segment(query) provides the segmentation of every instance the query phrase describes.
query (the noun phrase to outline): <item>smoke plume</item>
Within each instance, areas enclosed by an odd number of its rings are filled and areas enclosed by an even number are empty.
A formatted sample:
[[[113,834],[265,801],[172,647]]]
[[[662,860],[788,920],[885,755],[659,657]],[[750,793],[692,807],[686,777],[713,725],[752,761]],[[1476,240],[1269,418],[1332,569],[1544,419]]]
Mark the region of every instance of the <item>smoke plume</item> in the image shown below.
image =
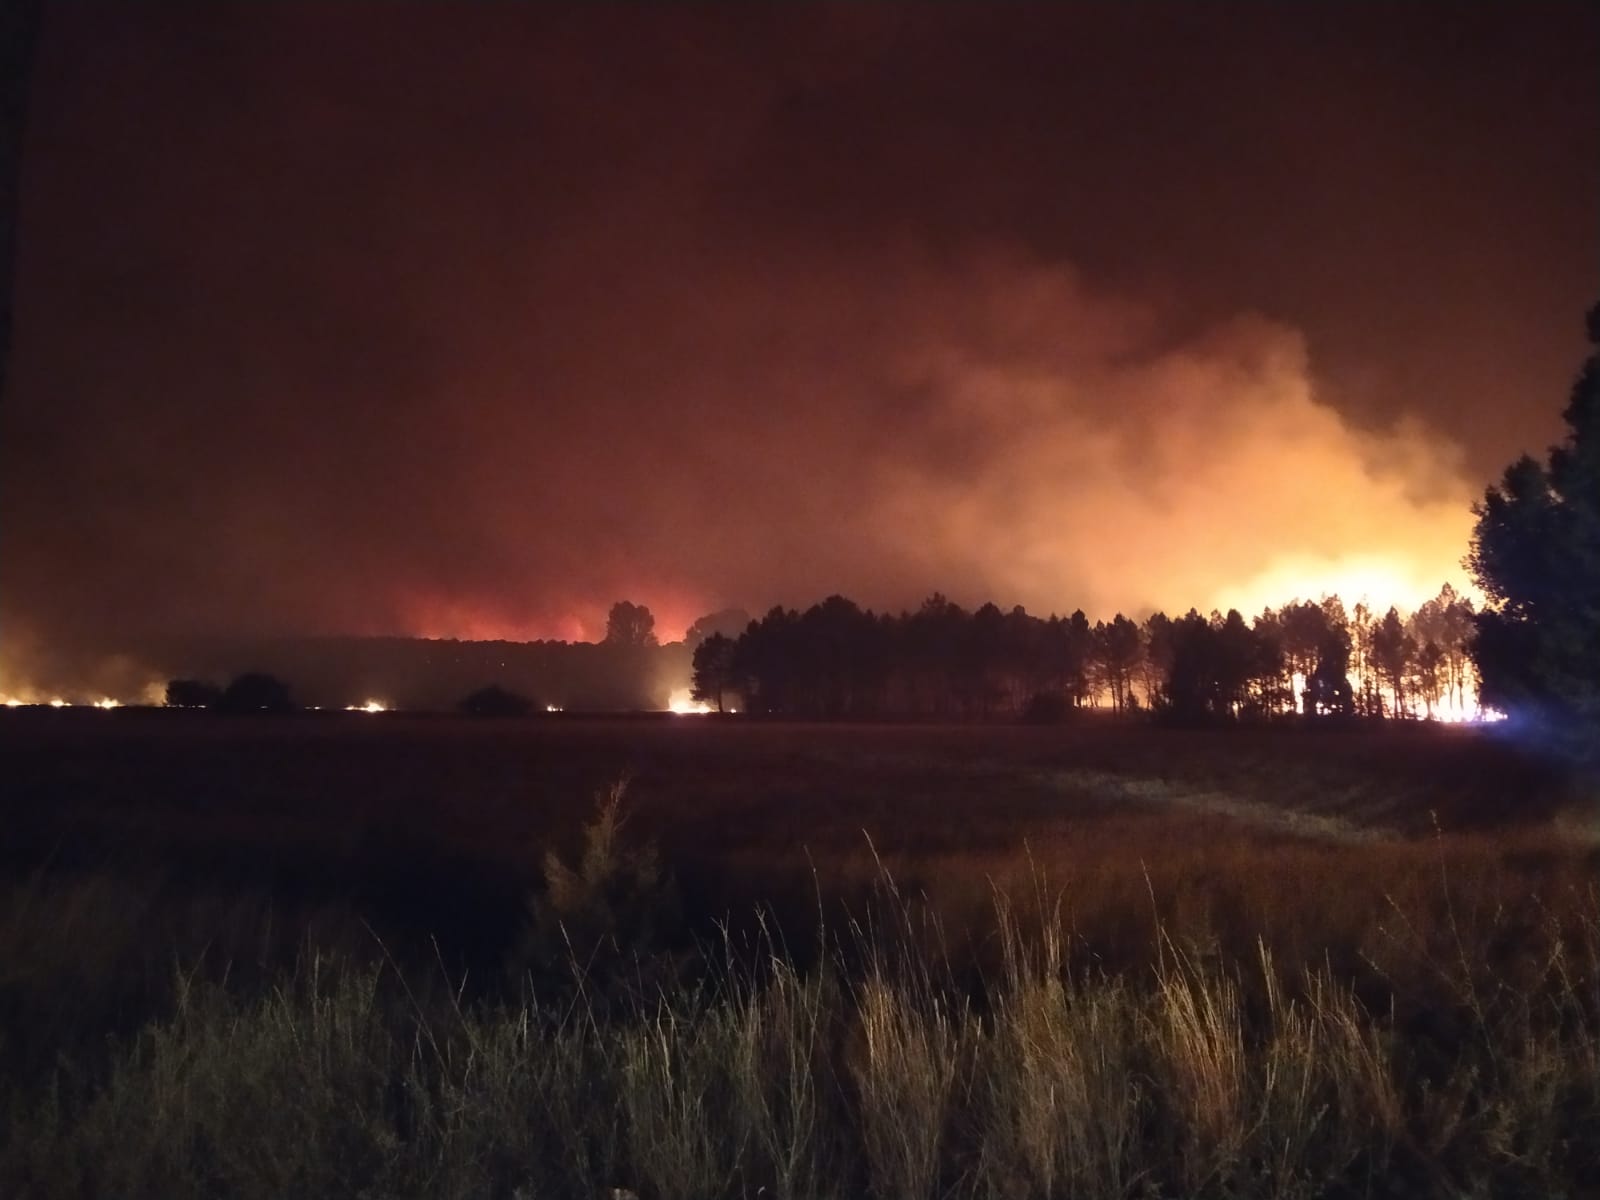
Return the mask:
[[[638,10],[424,12],[223,7],[174,23],[116,9],[53,12],[42,51],[23,182],[14,381],[0,416],[0,688],[49,673],[53,656],[95,663],[149,636],[348,634],[594,639],[617,598],[648,604],[665,639],[715,608],[807,604],[835,591],[879,609],[913,606],[928,594],[1090,615],[1261,606],[1330,592],[1408,607],[1461,577],[1472,499],[1508,440],[1460,445],[1529,385],[1440,350],[1472,345],[1501,308],[1457,287],[1458,312],[1425,324],[1437,298],[1412,286],[1456,251],[1409,165],[1438,108],[1377,89],[1385,119],[1357,110],[1347,138],[1324,99],[1365,76],[1370,57],[1354,32],[1310,58],[1295,29],[1192,21],[1211,54],[1169,55],[1120,16],[1024,14],[1006,34],[963,16],[777,12],[725,20]],[[1565,371],[1559,344],[1501,328],[1542,370]],[[1499,279],[1549,277],[1534,251],[1507,256]],[[1240,35],[1272,41],[1278,55],[1221,53]],[[1379,181],[1328,207],[1331,177]],[[1421,364],[1439,364],[1438,388],[1406,388]],[[1488,193],[1452,176],[1448,195],[1464,204]],[[1369,248],[1333,236],[1354,227],[1375,231]],[[1559,231],[1571,205],[1526,229]]]

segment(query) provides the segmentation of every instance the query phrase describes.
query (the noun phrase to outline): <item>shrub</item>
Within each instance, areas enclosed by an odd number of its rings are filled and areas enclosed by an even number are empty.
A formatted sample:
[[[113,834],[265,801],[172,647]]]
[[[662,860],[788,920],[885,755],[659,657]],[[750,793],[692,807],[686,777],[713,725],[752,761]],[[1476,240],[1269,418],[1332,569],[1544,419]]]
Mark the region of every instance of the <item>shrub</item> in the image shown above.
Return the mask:
[[[172,679],[166,686],[164,703],[167,707],[182,708],[211,708],[217,705],[222,695],[221,689],[209,682],[190,679]]]
[[[1023,720],[1028,723],[1037,724],[1057,724],[1066,720],[1072,710],[1067,696],[1061,691],[1039,691],[1030,696],[1023,711]]]
[[[525,717],[536,707],[531,699],[497,685],[489,685],[473,692],[460,701],[458,708],[464,714],[476,717]]]
[[[295,709],[288,686],[280,680],[268,674],[257,672],[250,672],[237,677],[222,691],[215,704],[216,711],[229,714],[288,713]]]
[[[630,843],[622,837],[627,820],[623,805],[626,781],[619,781],[598,796],[592,819],[584,826],[581,852],[570,866],[555,851],[547,852],[543,864],[544,892],[528,897],[526,925],[508,964],[515,973],[584,986],[591,993],[617,988],[635,997],[652,997],[660,986],[679,981],[688,956],[682,952],[684,921],[675,880],[661,868],[654,843]]]

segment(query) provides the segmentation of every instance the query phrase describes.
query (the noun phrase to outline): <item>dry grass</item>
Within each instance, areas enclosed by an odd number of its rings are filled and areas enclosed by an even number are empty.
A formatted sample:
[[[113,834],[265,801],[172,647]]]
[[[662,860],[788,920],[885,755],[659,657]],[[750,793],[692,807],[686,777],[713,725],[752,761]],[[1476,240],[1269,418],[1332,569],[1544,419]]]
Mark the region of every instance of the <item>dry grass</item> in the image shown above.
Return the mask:
[[[615,1187],[662,1199],[730,1197],[1293,1197],[1414,1194],[1570,1194],[1600,1169],[1600,1020],[1592,977],[1571,969],[1600,950],[1600,913],[1586,914],[1585,941],[1555,959],[1539,995],[1459,999],[1470,1014],[1437,1061],[1325,968],[1286,973],[1263,951],[1253,964],[1204,965],[1175,949],[1138,975],[1076,977],[1066,966],[1060,933],[1040,939],[1022,929],[1003,898],[995,913],[1001,968],[978,999],[955,987],[946,967],[874,933],[864,975],[848,974],[859,955],[830,954],[830,965],[803,975],[769,945],[754,963],[730,949],[702,988],[666,994],[625,1014],[535,1003],[465,1005],[438,984],[419,990],[388,967],[358,967],[312,955],[266,991],[250,995],[180,974],[174,1010],[115,1047],[103,1074],[67,1058],[44,1087],[9,1090],[0,1182],[10,1196],[392,1195],[593,1197]]]
[[[755,729],[747,743],[713,728],[685,750],[658,728],[637,736],[628,826],[614,804],[588,823],[570,798],[544,812],[526,798],[589,782],[584,770],[497,758],[451,773],[463,806],[400,804],[401,837],[364,830],[366,798],[329,812],[321,831],[296,795],[281,830],[225,779],[213,804],[134,796],[123,811],[104,800],[149,747],[100,745],[77,784],[40,758],[18,776],[45,810],[12,809],[23,835],[0,899],[0,1191],[7,1196],[458,1196],[702,1198],[1301,1197],[1582,1194],[1600,1183],[1600,857],[1570,825],[1485,820],[1482,798],[1448,804],[1448,782],[1497,761],[1471,742],[1417,742],[1444,782],[1425,795],[1415,773],[1354,783],[1333,752],[1295,773],[1270,738],[1213,746],[1112,732],[1110,747],[1028,731],[846,731],[809,743],[797,731]],[[340,735],[325,746],[348,787],[362,756],[409,746],[372,733],[358,755]],[[145,849],[140,870],[85,849],[122,834]],[[1335,838],[1366,812],[1388,836]],[[617,748],[612,733],[596,733],[575,759]],[[523,809],[488,797],[499,786],[523,788]],[[455,735],[417,751],[455,761]],[[1280,786],[1283,818],[1253,819]],[[273,754],[310,753],[279,730]],[[47,870],[18,850],[37,843],[49,853]],[[1363,749],[1367,771],[1394,748]]]

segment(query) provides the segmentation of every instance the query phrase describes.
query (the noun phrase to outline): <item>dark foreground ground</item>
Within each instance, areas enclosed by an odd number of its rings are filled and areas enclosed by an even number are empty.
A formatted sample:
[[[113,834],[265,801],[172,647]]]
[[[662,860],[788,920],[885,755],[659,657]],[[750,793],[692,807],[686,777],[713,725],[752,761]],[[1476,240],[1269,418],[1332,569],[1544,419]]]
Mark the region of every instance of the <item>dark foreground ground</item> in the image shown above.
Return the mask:
[[[520,896],[539,885],[544,852],[571,850],[599,792],[625,779],[629,837],[657,843],[694,913],[707,920],[756,902],[814,912],[818,891],[844,893],[890,868],[910,889],[982,905],[994,881],[1025,873],[1077,891],[1084,905],[1121,906],[1123,886],[1170,876],[1177,891],[1201,883],[1228,904],[1276,902],[1237,858],[1274,850],[1304,875],[1344,874],[1346,895],[1374,864],[1448,842],[1494,847],[1518,870],[1585,862],[1583,787],[1481,730],[1418,725],[1332,730],[1285,727],[1182,731],[1093,715],[1068,726],[783,724],[696,717],[494,720],[350,713],[238,719],[164,710],[70,711],[0,712],[0,820],[6,830],[0,865],[11,879],[86,874],[132,879],[163,894],[265,894],[291,906],[346,900],[380,928],[428,930],[466,954],[492,954],[520,913]]]
[[[0,1192],[22,1196],[490,1196],[801,1197],[1593,1195],[1600,1181],[1600,868],[1591,786],[1476,730],[1408,726],[1179,731],[1091,716],[1067,727],[797,725],[685,717],[501,721],[344,714],[252,719],[157,711],[0,713]],[[616,837],[595,826],[596,798],[625,780]]]
[[[463,966],[500,963],[541,883],[548,851],[572,856],[598,793],[626,780],[626,840],[657,845],[690,929],[704,931],[761,907],[803,942],[830,901],[847,906],[890,874],[903,890],[928,898],[958,930],[983,921],[996,887],[1063,890],[1083,938],[1100,954],[1137,960],[1149,948],[1152,908],[1205,938],[1275,931],[1304,955],[1360,944],[1395,898],[1436,888],[1446,850],[1458,875],[1482,874],[1477,899],[1529,893],[1542,880],[1579,880],[1600,866],[1584,786],[1482,730],[1410,724],[1332,731],[1285,726],[1183,732],[1092,714],[1071,725],[813,725],[688,717],[497,719],[351,714],[234,718],[160,710],[0,712],[1,868],[11,880],[105,880],[137,890],[150,923],[168,910],[243,900],[273,907],[278,940],[291,944],[309,915],[335,909],[399,945],[421,944]]]

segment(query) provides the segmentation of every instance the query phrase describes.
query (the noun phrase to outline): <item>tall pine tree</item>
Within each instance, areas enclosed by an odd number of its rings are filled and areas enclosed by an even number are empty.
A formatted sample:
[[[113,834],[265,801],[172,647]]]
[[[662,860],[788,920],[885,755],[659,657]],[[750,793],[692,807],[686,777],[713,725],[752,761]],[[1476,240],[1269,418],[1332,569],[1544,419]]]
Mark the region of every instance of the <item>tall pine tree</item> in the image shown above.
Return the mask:
[[[1467,563],[1491,603],[1478,617],[1478,634],[1474,648],[1484,702],[1519,717],[1540,721],[1592,753],[1600,741],[1600,304],[1588,312],[1587,333],[1592,347],[1563,414],[1568,433],[1542,464],[1527,455],[1510,466],[1498,486],[1490,487],[1475,509],[1477,522]]]

